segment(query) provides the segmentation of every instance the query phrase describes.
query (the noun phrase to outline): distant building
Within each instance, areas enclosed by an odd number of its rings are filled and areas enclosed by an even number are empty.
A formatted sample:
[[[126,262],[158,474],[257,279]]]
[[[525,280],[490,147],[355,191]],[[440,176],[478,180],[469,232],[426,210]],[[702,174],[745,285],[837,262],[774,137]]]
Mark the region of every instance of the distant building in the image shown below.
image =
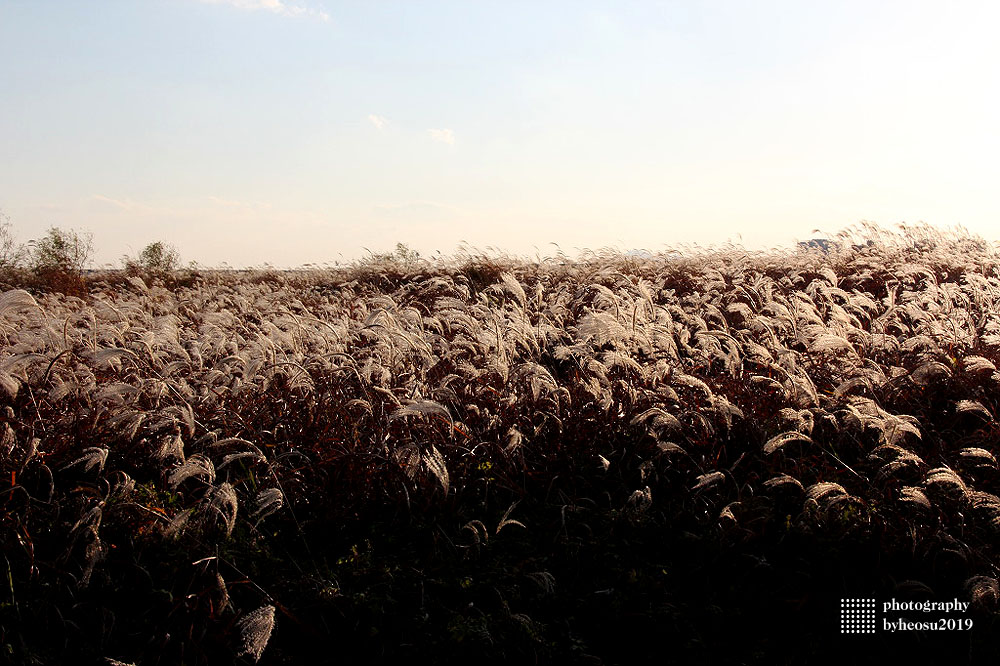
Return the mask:
[[[810,251],[817,250],[826,254],[840,249],[841,245],[840,243],[829,239],[819,238],[799,242],[798,247],[803,250]]]

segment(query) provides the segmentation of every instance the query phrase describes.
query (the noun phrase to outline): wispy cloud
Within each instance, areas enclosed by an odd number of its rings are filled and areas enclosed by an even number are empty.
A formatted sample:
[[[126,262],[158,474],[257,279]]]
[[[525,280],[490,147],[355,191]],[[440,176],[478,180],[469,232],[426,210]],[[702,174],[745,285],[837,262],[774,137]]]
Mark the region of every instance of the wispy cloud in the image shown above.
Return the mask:
[[[388,121],[384,117],[374,114],[368,115],[368,119],[374,127],[380,130],[384,128]]]
[[[455,145],[455,137],[454,132],[450,129],[443,128],[441,129],[428,129],[427,131],[433,140],[445,143],[451,145]]]
[[[301,17],[317,19],[325,22],[330,20],[329,14],[324,11],[310,8],[302,5],[289,3],[284,0],[198,0],[208,4],[222,4],[248,11],[256,11],[261,10],[288,17]]]
[[[116,199],[99,194],[94,194],[89,197],[90,202],[107,205],[120,210],[130,210],[135,206],[129,201]]]
[[[266,211],[272,209],[272,205],[268,202],[235,200],[214,196],[209,196],[204,198],[214,205],[225,208],[232,209],[238,209],[246,211]]]

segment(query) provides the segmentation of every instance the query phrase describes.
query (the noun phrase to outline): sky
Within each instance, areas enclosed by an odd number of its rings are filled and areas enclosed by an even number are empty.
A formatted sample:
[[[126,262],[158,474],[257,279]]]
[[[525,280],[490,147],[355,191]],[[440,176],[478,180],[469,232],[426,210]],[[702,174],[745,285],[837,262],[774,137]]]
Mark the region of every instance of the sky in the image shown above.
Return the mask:
[[[0,0],[0,209],[20,241],[38,238],[53,226],[92,233],[96,265],[115,264],[157,239],[175,245],[184,260],[209,265],[288,267],[350,261],[405,243],[425,256],[450,255],[460,246],[532,257],[605,248],[662,250],[669,246],[736,242],[751,248],[779,247],[869,221],[891,228],[902,222],[965,228],[990,240],[1000,239],[1000,77],[999,2],[606,1],[574,0],[435,1],[233,0]]]

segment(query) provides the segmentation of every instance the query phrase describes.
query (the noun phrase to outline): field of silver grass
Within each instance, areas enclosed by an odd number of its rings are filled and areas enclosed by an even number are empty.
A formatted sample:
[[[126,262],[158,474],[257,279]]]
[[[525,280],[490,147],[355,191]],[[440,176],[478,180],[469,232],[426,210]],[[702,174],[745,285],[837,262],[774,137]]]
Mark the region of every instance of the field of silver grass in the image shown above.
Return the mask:
[[[11,289],[0,295],[0,464],[0,532],[6,564],[0,643],[11,661],[54,663],[65,648],[126,663],[300,662],[307,648],[338,642],[340,653],[384,663],[409,655],[594,663],[628,663],[577,609],[605,591],[621,605],[686,626],[682,584],[652,568],[659,549],[689,537],[757,558],[779,543],[821,549],[832,543],[871,544],[886,555],[872,575],[923,594],[958,594],[989,618],[997,616],[1000,515],[997,407],[1000,384],[1000,252],[977,238],[916,227],[894,233],[868,228],[841,235],[837,248],[751,254],[735,248],[640,258],[609,254],[534,262],[483,256],[448,262],[384,261],[325,271],[208,273],[188,286],[95,277],[86,298]],[[615,541],[646,559],[600,559],[606,575],[574,569],[572,558]],[[696,641],[679,654],[702,655]],[[402,543],[408,525],[422,534]],[[386,618],[404,614],[413,627]]]

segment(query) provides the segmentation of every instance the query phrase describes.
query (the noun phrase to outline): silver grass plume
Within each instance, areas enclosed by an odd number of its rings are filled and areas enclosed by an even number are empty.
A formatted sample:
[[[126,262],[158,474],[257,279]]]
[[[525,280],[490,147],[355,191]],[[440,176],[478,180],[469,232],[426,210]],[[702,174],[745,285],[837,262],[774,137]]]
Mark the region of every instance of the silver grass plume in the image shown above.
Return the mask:
[[[6,421],[2,425],[2,435],[0,435],[0,454],[3,457],[8,457],[12,453],[16,443],[16,436],[12,427]]]
[[[7,317],[9,313],[31,309],[37,309],[44,314],[37,302],[28,292],[22,289],[14,289],[0,294],[0,317]]]
[[[103,470],[109,452],[107,448],[96,447],[89,447],[84,450],[82,455],[78,458],[64,465],[61,469],[65,470],[79,465],[82,469],[82,471],[86,472],[96,467],[98,472]]]
[[[217,572],[215,576],[216,580],[216,587],[214,593],[214,614],[217,616],[230,605],[230,597],[227,585],[222,575]]]
[[[62,381],[56,377],[54,386],[49,392],[49,399],[53,402],[58,402],[88,387],[74,381]]]
[[[216,468],[218,470],[238,460],[250,459],[254,462],[266,462],[266,458],[257,451],[243,451],[235,453],[226,454]]]
[[[454,425],[453,419],[447,407],[437,402],[429,400],[424,400],[412,403],[397,410],[390,416],[391,420],[408,416],[438,416],[444,418],[450,425]]]
[[[902,342],[899,346],[899,350],[909,354],[936,354],[940,352],[940,348],[938,344],[934,339],[927,335],[915,335]]]
[[[484,523],[477,519],[468,522],[467,524],[463,526],[463,530],[469,530],[472,534],[474,544],[478,546],[480,544],[488,541],[489,537],[488,531]]]
[[[184,444],[183,440],[179,434],[175,435],[171,434],[165,436],[160,439],[160,446],[154,456],[161,461],[171,457],[183,463],[185,460]]]
[[[806,409],[798,410],[791,408],[783,408],[779,410],[777,417],[780,422],[780,427],[785,431],[793,431],[801,433],[810,437],[814,427],[814,416],[812,412]]]
[[[504,450],[508,453],[515,451],[521,446],[524,438],[522,433],[512,426],[506,433],[507,439],[507,443]]]
[[[973,608],[980,611],[991,611],[995,610],[1000,602],[1000,586],[996,578],[981,575],[969,578],[965,584],[965,588],[968,593]]]
[[[421,457],[419,447],[413,444],[408,444],[401,447],[394,452],[394,457],[403,467],[405,472],[410,479],[415,479],[420,469]]]
[[[824,334],[817,337],[809,347],[809,351],[814,353],[833,352],[843,352],[851,356],[856,358],[858,355],[853,346],[846,338],[833,334]]]
[[[706,399],[711,400],[713,396],[711,389],[704,381],[690,375],[677,373],[672,376],[672,384],[682,386],[694,389],[700,392]]]
[[[907,475],[915,474],[925,469],[926,465],[922,458],[908,450],[895,444],[885,444],[878,447],[868,456],[869,460],[883,462],[876,477],[881,480],[896,478],[902,474]]]
[[[175,488],[180,485],[183,481],[191,477],[195,477],[203,479],[206,483],[210,484],[214,482],[216,474],[214,465],[210,459],[201,454],[194,454],[186,459],[182,464],[173,470],[168,478],[168,483],[171,487]]]
[[[653,500],[651,490],[648,485],[642,489],[635,490],[628,499],[625,506],[625,510],[630,517],[634,519],[641,516],[652,506]]]
[[[968,491],[967,486],[962,478],[953,470],[945,465],[928,471],[925,476],[923,483],[925,490],[932,493],[936,497],[952,501],[957,501],[963,499]]]
[[[963,370],[968,373],[975,374],[991,374],[997,370],[996,366],[989,360],[981,356],[970,356],[963,357],[962,362]]]
[[[757,375],[753,375],[750,379],[751,384],[755,386],[758,390],[765,390],[776,394],[779,400],[783,402],[788,399],[788,390],[779,382],[773,378]]]
[[[629,422],[633,425],[642,423],[653,432],[658,433],[662,431],[668,431],[672,433],[679,433],[683,430],[683,426],[679,419],[673,415],[658,407],[652,407],[637,415]]]
[[[987,467],[993,469],[998,469],[998,463],[996,457],[989,451],[985,449],[977,447],[970,447],[959,450],[959,456],[961,462],[973,467]]]
[[[140,427],[147,418],[146,413],[125,408],[126,409],[108,419],[108,425],[127,441],[133,440],[136,436]]]
[[[207,503],[206,510],[222,521],[225,527],[226,535],[230,536],[235,526],[238,508],[238,502],[235,490],[230,483],[225,482],[218,486],[213,486],[206,497]]]
[[[781,474],[764,482],[764,487],[774,492],[787,493],[797,495],[802,495],[805,491],[803,485],[798,479],[786,474]]]
[[[910,375],[914,383],[920,386],[927,386],[947,379],[952,375],[952,371],[948,366],[936,361],[932,361],[924,364],[915,369]]]
[[[121,370],[121,359],[127,357],[134,359],[138,357],[133,351],[122,348],[106,348],[98,351],[93,354],[93,358],[95,365],[99,368],[111,368],[117,370]]]
[[[516,501],[510,505],[501,518],[495,531],[495,534],[499,534],[500,531],[506,527],[512,525],[527,529],[526,526],[520,521],[510,518],[511,514],[519,503],[519,501]]]
[[[739,501],[734,501],[725,506],[720,513],[718,517],[718,521],[723,528],[730,528],[735,526],[738,524],[738,520],[735,509],[740,509],[743,504]]]
[[[715,485],[725,480],[725,474],[720,471],[714,471],[709,473],[703,474],[696,478],[696,484],[692,487],[692,491],[704,489]]]
[[[6,372],[0,370],[0,387],[12,402],[16,397],[20,387],[20,382],[17,378]]]
[[[1000,498],[987,492],[979,491],[971,491],[966,494],[966,499],[970,508],[970,513],[976,518],[986,524],[995,532],[1000,531]]]
[[[973,414],[980,417],[985,421],[993,421],[993,416],[987,408],[979,401],[968,399],[956,401],[955,410],[957,414]]]
[[[820,482],[811,485],[806,490],[806,499],[814,501],[821,506],[828,506],[835,499],[849,496],[846,490],[840,484],[833,482]]]
[[[513,274],[509,273],[505,273],[501,275],[501,281],[502,289],[512,295],[523,309],[526,305],[526,296],[523,288]]]
[[[251,516],[259,521],[281,509],[284,505],[284,495],[280,489],[276,488],[269,488],[259,492],[256,497],[256,501],[257,507]]]
[[[177,539],[182,533],[195,512],[194,508],[190,508],[182,511],[172,518],[169,522],[163,529],[162,534],[165,539]]]
[[[526,575],[528,579],[532,580],[541,589],[543,596],[549,596],[555,593],[556,580],[554,575],[547,571],[538,571]]]
[[[415,479],[422,468],[437,479],[446,494],[449,490],[450,484],[449,475],[444,457],[436,447],[432,445],[426,450],[422,450],[417,444],[407,444],[397,449],[394,453],[395,459],[402,465],[409,478]]]
[[[903,440],[905,434],[911,434],[918,440],[922,439],[922,435],[918,427],[919,423],[918,419],[910,415],[898,415],[883,413],[883,435],[886,442],[893,444],[897,444]]]
[[[770,439],[764,445],[763,450],[765,454],[771,454],[783,448],[793,442],[801,442],[807,444],[813,443],[809,436],[797,431],[786,431]]]
[[[931,502],[923,491],[919,487],[909,486],[905,486],[900,489],[899,497],[899,501],[910,506],[926,510],[931,510]]]
[[[267,605],[245,615],[237,624],[240,635],[241,647],[236,657],[249,656],[256,663],[260,659],[272,633],[275,622],[275,606]]]
[[[436,447],[432,445],[429,451],[423,454],[423,459],[424,465],[438,481],[447,495],[450,483],[448,470],[443,455]]]
[[[629,338],[628,330],[612,315],[606,312],[588,313],[581,318],[577,326],[577,333],[582,341],[589,341],[598,346],[609,342],[618,343]]]

